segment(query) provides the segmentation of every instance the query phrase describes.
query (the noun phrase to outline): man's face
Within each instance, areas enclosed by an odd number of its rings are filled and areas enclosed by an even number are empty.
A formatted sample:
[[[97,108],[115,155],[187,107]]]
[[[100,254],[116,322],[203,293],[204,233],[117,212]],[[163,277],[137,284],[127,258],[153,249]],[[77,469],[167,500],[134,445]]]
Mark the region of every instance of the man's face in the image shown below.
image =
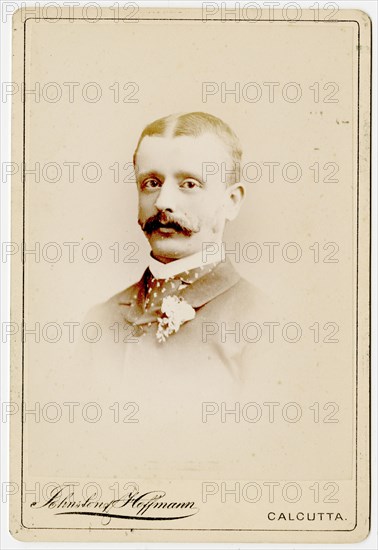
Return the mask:
[[[138,150],[135,167],[139,198],[139,222],[150,244],[154,258],[167,262],[201,251],[205,242],[221,242],[226,219],[235,217],[240,206],[243,190],[240,185],[227,186],[225,179],[225,170],[232,170],[232,162],[226,145],[215,134],[207,133],[198,137],[184,136],[172,137],[148,136],[143,139]]]

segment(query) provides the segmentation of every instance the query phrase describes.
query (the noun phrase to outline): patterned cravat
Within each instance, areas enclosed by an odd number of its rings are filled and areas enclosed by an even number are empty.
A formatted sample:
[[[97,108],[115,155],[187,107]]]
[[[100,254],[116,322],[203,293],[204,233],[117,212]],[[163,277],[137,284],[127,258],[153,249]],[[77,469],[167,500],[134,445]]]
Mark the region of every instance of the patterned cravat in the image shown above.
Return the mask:
[[[145,309],[148,310],[160,308],[163,300],[165,297],[179,294],[183,290],[189,285],[193,283],[212,271],[218,262],[205,265],[186,271],[167,279],[155,279],[151,273],[148,279],[145,303]]]

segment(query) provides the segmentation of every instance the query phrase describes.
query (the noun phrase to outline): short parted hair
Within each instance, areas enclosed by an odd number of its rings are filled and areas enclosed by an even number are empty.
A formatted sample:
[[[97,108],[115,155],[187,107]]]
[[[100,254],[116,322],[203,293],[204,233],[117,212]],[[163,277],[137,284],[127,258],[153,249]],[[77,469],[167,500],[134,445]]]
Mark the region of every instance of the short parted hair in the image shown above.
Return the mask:
[[[168,136],[172,137],[187,136],[198,137],[206,133],[212,133],[218,136],[224,142],[228,149],[233,163],[233,178],[228,178],[228,183],[237,183],[240,179],[240,165],[242,157],[242,149],[238,138],[229,125],[219,118],[204,112],[192,112],[181,114],[172,114],[154,121],[147,125],[142,132],[139,139],[134,153],[133,160],[134,168],[136,165],[136,158],[141,143],[144,137],[151,136]]]

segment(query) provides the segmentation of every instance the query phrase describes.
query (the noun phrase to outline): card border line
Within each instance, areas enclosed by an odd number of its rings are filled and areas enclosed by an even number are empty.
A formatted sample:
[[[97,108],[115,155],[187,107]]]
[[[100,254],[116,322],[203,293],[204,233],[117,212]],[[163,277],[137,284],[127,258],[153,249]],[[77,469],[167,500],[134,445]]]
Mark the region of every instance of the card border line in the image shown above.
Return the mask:
[[[179,531],[218,532],[312,532],[332,533],[339,532],[352,532],[357,528],[358,520],[358,385],[358,327],[359,315],[358,301],[359,295],[358,288],[359,266],[359,217],[360,149],[360,51],[361,47],[360,36],[360,25],[359,21],[347,19],[326,20],[322,21],[302,20],[295,21],[296,24],[306,22],[318,24],[347,23],[356,23],[358,27],[358,49],[357,126],[357,215],[356,223],[357,233],[356,290],[356,387],[355,395],[356,401],[355,469],[356,484],[355,489],[355,526],[351,529],[226,529],[218,528],[206,529],[202,528],[192,529],[165,529],[124,527],[115,528],[63,527],[28,527],[23,522],[24,437],[24,377],[25,367],[24,363],[25,355],[24,345],[25,317],[25,201],[26,195],[25,168],[26,144],[26,25],[29,20],[42,21],[55,20],[54,18],[38,17],[30,17],[25,19],[24,24],[23,88],[24,92],[23,101],[23,169],[22,178],[23,190],[22,194],[23,206],[23,213],[22,220],[23,224],[22,287],[22,388],[21,392],[22,404],[21,427],[21,525],[24,529],[31,530],[109,531],[162,531],[175,532]],[[371,304],[371,194],[371,178],[372,174],[371,157],[372,131],[371,124],[372,108],[372,50],[370,50],[370,108],[369,112],[370,130],[370,146],[369,157],[370,167],[369,188],[370,192],[369,209],[369,220],[370,224],[369,239],[369,307]],[[203,22],[203,18],[116,18],[125,21],[172,21]],[[371,307],[369,308],[369,440],[371,444],[371,425],[370,421],[371,409]],[[369,497],[371,486],[371,445],[369,445]],[[261,19],[253,23],[266,22],[289,22],[284,19]],[[228,20],[210,19],[206,21],[221,22],[247,22],[242,19]],[[82,17],[59,18],[59,21],[88,20]],[[109,20],[114,21],[114,17],[102,17],[95,22]],[[369,498],[369,512],[371,508],[371,499]],[[370,33],[370,45],[371,41],[372,27]]]

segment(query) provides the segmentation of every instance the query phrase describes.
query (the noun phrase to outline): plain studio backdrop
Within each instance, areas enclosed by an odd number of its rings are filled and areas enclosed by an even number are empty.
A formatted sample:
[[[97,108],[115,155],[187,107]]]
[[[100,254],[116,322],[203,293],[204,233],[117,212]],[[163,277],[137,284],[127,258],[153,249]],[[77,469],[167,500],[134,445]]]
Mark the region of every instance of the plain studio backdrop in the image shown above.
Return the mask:
[[[308,441],[305,449],[297,438],[297,456],[303,457],[303,476],[351,477],[352,408],[354,385],[354,322],[355,278],[356,168],[354,147],[357,125],[350,113],[357,100],[356,47],[356,26],[348,23],[338,27],[325,23],[309,24],[193,22],[74,22],[27,21],[26,89],[32,89],[40,82],[42,97],[39,103],[28,93],[26,108],[26,169],[55,162],[64,175],[56,183],[26,175],[26,248],[34,248],[37,242],[53,258],[54,246],[44,248],[47,243],[58,243],[63,257],[55,263],[27,257],[26,282],[26,323],[81,321],[88,309],[137,281],[147,265],[148,245],[137,223],[137,194],[129,166],[139,135],[147,123],[174,112],[207,111],[228,123],[240,138],[244,151],[244,164],[253,163],[246,173],[247,197],[239,218],[227,227],[226,240],[229,250],[239,243],[241,256],[232,258],[242,275],[271,297],[273,306],[266,321],[301,323],[307,336],[296,347],[281,341],[284,353],[277,352],[278,364],[265,364],[264,376],[281,400],[293,400],[300,395],[309,406],[314,401],[334,401],[341,404],[338,445],[321,465],[309,457],[321,440]],[[53,400],[73,349],[65,342],[35,344],[29,339],[25,355],[27,395],[30,402]],[[49,453],[40,442],[46,426],[38,426],[39,435],[30,438],[29,470],[36,475],[51,464]],[[309,327],[315,324],[338,323],[340,344],[316,347]],[[86,179],[95,177],[89,163],[100,165],[102,174],[98,182],[85,181],[82,171],[87,166]],[[59,101],[48,101],[42,96],[53,97],[58,86],[63,94]],[[324,263],[324,258],[334,251],[339,262]],[[254,471],[262,477],[265,463],[263,458]],[[99,101],[84,101],[83,93],[93,98],[101,90]],[[74,243],[74,262],[69,261],[69,243]],[[76,163],[74,181],[69,180],[69,167]],[[220,92],[240,88],[239,96]],[[287,465],[288,476],[295,471],[295,462]],[[269,243],[274,243],[274,258],[269,258]],[[327,431],[319,435],[324,445],[329,436]],[[251,261],[258,250],[262,251],[260,261]],[[295,182],[295,166],[300,166],[300,178]],[[276,163],[274,179],[269,176],[272,163]],[[75,93],[75,101],[69,101],[69,89]],[[100,251],[99,261],[87,261]],[[313,259],[319,245],[320,261]],[[203,96],[204,85],[213,95]],[[114,181],[117,164],[120,181]],[[47,175],[55,177],[52,164]],[[257,93],[262,95],[258,101],[251,101]],[[298,261],[287,261],[299,253]],[[332,177],[334,164],[339,170]]]

